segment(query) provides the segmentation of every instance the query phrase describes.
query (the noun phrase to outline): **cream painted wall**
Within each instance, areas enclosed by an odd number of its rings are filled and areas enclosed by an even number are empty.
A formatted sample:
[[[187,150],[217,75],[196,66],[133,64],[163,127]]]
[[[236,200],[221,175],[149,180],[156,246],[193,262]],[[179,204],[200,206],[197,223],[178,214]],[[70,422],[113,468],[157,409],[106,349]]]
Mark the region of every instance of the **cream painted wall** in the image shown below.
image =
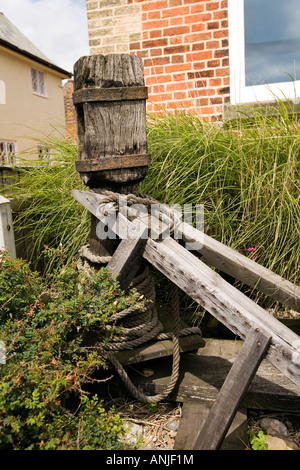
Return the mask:
[[[15,141],[17,145],[17,151],[20,157],[26,151],[26,158],[32,159],[38,157],[37,149],[38,143],[32,138],[42,138],[47,134],[58,134],[62,131],[65,135],[65,118],[64,101],[62,81],[66,77],[52,70],[7,49],[0,46],[0,140],[8,140]],[[31,71],[31,67],[44,72],[45,76],[47,97],[42,97],[34,94],[32,90]],[[29,155],[29,148],[31,151]]]

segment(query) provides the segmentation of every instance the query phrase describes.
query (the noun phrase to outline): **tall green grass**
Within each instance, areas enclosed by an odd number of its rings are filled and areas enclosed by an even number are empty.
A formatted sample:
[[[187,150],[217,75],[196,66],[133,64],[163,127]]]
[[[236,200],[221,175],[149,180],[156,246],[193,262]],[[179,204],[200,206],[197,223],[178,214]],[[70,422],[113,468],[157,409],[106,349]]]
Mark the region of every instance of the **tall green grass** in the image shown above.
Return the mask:
[[[203,204],[205,212],[205,233],[253,258],[261,264],[293,282],[299,283],[300,223],[300,137],[298,115],[289,113],[289,104],[279,102],[271,109],[251,108],[247,114],[239,113],[235,120],[219,122],[206,122],[197,115],[185,112],[153,114],[148,116],[148,145],[152,163],[147,176],[137,189],[168,204]],[[50,136],[39,144],[51,148],[55,162],[51,165],[41,162],[32,168],[26,169],[19,182],[6,190],[4,195],[14,198],[22,203],[15,215],[15,226],[19,234],[25,229],[25,237],[31,237],[30,261],[34,264],[40,259],[44,246],[57,247],[61,243],[67,257],[77,256],[79,247],[88,241],[90,215],[71,196],[71,189],[85,189],[75,168],[77,153],[76,146],[69,141],[56,139]]]
[[[205,232],[222,242],[253,258],[266,267],[295,283],[299,282],[300,224],[300,128],[297,115],[289,114],[289,105],[279,102],[268,110],[257,108],[249,109],[249,113],[238,114],[236,120],[219,122],[206,122],[196,115],[184,112],[150,115],[148,121],[148,145],[152,160],[151,168],[145,180],[140,186],[140,190],[168,204],[204,204],[205,218]]]
[[[87,242],[90,223],[90,215],[71,195],[72,189],[85,189],[78,173],[75,168],[75,161],[77,157],[77,148],[75,144],[64,138],[46,136],[37,141],[37,145],[51,149],[51,160],[30,161],[30,165],[20,170],[21,174],[20,180],[15,184],[7,187],[1,192],[7,197],[11,198],[14,218],[14,228],[18,245],[25,246],[26,252],[21,254],[29,261],[32,268],[47,272],[51,270],[54,257],[44,258],[45,247],[57,249],[60,245],[68,262],[77,257],[80,246]]]

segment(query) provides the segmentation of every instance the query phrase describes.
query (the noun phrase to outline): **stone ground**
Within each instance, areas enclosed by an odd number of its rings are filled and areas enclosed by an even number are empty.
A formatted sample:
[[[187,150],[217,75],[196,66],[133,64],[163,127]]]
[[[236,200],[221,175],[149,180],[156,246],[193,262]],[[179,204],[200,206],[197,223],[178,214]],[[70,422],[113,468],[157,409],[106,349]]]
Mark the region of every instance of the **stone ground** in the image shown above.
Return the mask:
[[[141,449],[173,449],[181,415],[181,404],[162,402],[155,404],[146,404],[133,400],[125,398],[117,398],[105,403],[106,407],[114,407],[115,411],[121,418],[126,419],[129,427],[129,431],[134,442],[142,435],[143,437]]]
[[[119,398],[110,400],[105,403],[107,408],[114,407],[116,413],[117,413],[128,422],[129,436],[132,442],[140,441],[140,448],[147,450],[170,450],[174,449],[175,440],[181,416],[181,404],[177,403],[161,402],[157,404],[149,405],[125,398]],[[257,436],[259,431],[263,431],[267,438],[268,450],[300,450],[300,414],[291,415],[290,413],[270,412],[264,412],[260,410],[249,410],[248,428]],[[245,450],[251,450],[251,446],[249,442],[245,444]]]

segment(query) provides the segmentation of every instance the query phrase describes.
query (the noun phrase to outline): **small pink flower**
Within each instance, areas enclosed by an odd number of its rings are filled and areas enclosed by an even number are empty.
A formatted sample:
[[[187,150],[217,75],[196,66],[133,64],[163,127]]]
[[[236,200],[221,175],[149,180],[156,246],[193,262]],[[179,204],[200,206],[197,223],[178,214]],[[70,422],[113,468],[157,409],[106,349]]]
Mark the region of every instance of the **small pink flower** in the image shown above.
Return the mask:
[[[248,250],[250,252],[254,252],[255,250],[255,248],[253,247],[249,247]]]

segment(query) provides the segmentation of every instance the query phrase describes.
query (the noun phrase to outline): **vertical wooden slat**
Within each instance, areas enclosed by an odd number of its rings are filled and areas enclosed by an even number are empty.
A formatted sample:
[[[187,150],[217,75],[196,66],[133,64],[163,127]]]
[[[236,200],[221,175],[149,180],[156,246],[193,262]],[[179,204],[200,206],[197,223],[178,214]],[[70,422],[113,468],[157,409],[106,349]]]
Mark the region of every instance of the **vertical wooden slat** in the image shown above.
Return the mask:
[[[244,395],[248,388],[259,366],[270,343],[271,336],[265,334],[259,331],[252,329],[249,333],[236,359],[231,368],[206,421],[194,445],[194,450],[218,450],[232,422]]]
[[[16,257],[16,252],[13,225],[11,209],[9,200],[0,195],[0,248],[7,249],[9,253],[12,257]]]
[[[125,235],[113,255],[107,267],[111,272],[112,274],[117,275],[117,279],[122,290],[126,290],[141,266],[142,260],[142,253],[147,241],[148,228],[137,219],[128,229],[125,225]]]

